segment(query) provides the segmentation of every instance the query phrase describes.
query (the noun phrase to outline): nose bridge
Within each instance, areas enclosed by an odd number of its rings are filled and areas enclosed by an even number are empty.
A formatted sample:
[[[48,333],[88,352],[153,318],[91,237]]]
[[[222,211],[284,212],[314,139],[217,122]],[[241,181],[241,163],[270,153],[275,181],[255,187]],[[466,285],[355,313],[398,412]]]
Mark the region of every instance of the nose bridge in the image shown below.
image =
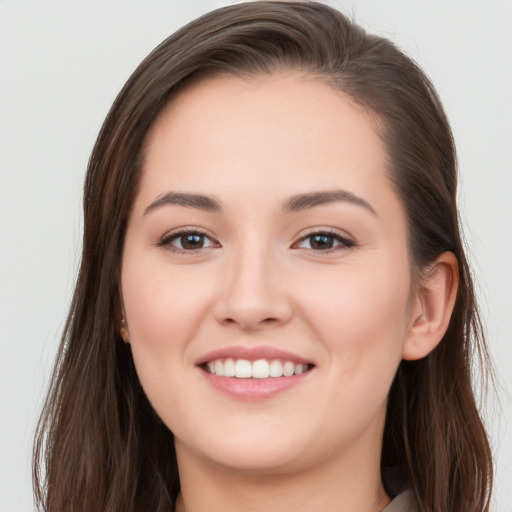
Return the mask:
[[[265,326],[285,323],[291,315],[291,304],[284,288],[277,252],[271,242],[263,236],[246,235],[233,249],[229,259],[226,263],[226,273],[224,281],[224,287],[218,311],[219,320],[225,323],[235,323],[244,329],[257,329]]]
[[[255,302],[271,292],[268,286],[268,282],[272,280],[271,275],[272,271],[276,263],[271,261],[272,257],[271,251],[265,242],[257,244],[253,239],[239,246],[233,255],[234,257],[231,263],[232,272],[230,276],[230,294],[234,296],[244,297],[246,301]]]

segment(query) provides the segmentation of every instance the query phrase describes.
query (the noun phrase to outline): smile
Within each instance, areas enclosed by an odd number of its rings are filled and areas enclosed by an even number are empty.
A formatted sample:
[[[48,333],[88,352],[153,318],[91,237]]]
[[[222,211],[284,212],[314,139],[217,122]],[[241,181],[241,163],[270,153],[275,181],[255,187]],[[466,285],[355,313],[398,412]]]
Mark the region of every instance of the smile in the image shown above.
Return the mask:
[[[261,379],[285,377],[289,377],[302,374],[310,369],[312,365],[299,363],[297,364],[291,361],[284,361],[277,359],[270,360],[260,359],[253,361],[245,359],[238,359],[228,358],[226,359],[217,359],[209,362],[205,365],[205,369],[211,374],[221,377],[229,377],[241,379]]]
[[[206,354],[197,360],[196,364],[209,385],[215,390],[236,400],[250,401],[267,399],[300,385],[301,382],[309,381],[309,377],[315,372],[316,364],[296,354],[270,346],[251,347],[238,345],[226,347]]]

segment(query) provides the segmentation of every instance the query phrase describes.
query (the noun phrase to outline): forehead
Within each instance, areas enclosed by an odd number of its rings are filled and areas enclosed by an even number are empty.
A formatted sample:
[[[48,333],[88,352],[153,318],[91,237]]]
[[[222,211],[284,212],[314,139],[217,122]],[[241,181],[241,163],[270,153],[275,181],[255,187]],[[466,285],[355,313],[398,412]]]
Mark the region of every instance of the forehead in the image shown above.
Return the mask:
[[[387,186],[386,154],[376,130],[376,124],[371,115],[341,92],[309,76],[289,72],[246,79],[230,76],[221,76],[202,80],[186,88],[177,95],[160,115],[147,136],[141,191],[155,196],[163,192],[162,187],[199,189],[215,193],[234,189],[254,195],[259,191],[271,196],[278,190],[285,196],[293,193],[308,192],[312,187],[325,189],[342,186],[361,196],[370,185]]]

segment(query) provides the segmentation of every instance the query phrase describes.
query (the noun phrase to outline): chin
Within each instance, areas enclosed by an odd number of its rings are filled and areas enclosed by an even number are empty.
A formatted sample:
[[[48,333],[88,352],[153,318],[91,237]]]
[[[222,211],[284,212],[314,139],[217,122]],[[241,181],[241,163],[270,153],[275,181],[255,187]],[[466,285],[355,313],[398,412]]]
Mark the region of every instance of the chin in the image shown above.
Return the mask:
[[[183,441],[176,439],[176,448],[178,455],[193,452],[195,456],[226,469],[242,472],[258,474],[269,473],[278,473],[300,469],[301,463],[304,458],[300,447],[307,446],[301,435],[291,435],[290,429],[245,429],[242,434],[225,434],[219,437],[208,435],[208,441],[195,446],[186,443],[187,439]]]
[[[214,453],[210,455],[210,461],[226,469],[241,473],[260,475],[276,474],[295,471],[301,469],[297,451],[290,453],[287,449],[285,453],[277,453],[271,450],[263,450],[256,446],[251,449],[234,447],[232,451],[221,453]]]

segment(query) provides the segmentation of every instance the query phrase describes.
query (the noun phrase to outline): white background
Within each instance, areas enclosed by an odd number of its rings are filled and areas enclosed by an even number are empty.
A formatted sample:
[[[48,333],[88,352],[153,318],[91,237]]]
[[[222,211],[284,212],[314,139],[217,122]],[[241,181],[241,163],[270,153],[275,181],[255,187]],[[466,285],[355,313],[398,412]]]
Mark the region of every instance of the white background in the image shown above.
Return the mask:
[[[30,477],[31,444],[34,429],[67,310],[80,255],[81,222],[81,187],[87,160],[100,125],[118,90],[142,58],[157,44],[182,24],[210,9],[229,3],[221,0],[139,1],[116,0],[0,1],[0,512],[33,511]],[[370,29],[391,38],[419,62],[437,86],[453,127],[459,151],[461,175],[460,204],[492,351],[498,371],[498,399],[491,400],[486,408],[496,456],[497,482],[494,511],[512,512],[512,341],[510,333],[512,276],[512,163],[512,0],[344,0],[330,2]]]

